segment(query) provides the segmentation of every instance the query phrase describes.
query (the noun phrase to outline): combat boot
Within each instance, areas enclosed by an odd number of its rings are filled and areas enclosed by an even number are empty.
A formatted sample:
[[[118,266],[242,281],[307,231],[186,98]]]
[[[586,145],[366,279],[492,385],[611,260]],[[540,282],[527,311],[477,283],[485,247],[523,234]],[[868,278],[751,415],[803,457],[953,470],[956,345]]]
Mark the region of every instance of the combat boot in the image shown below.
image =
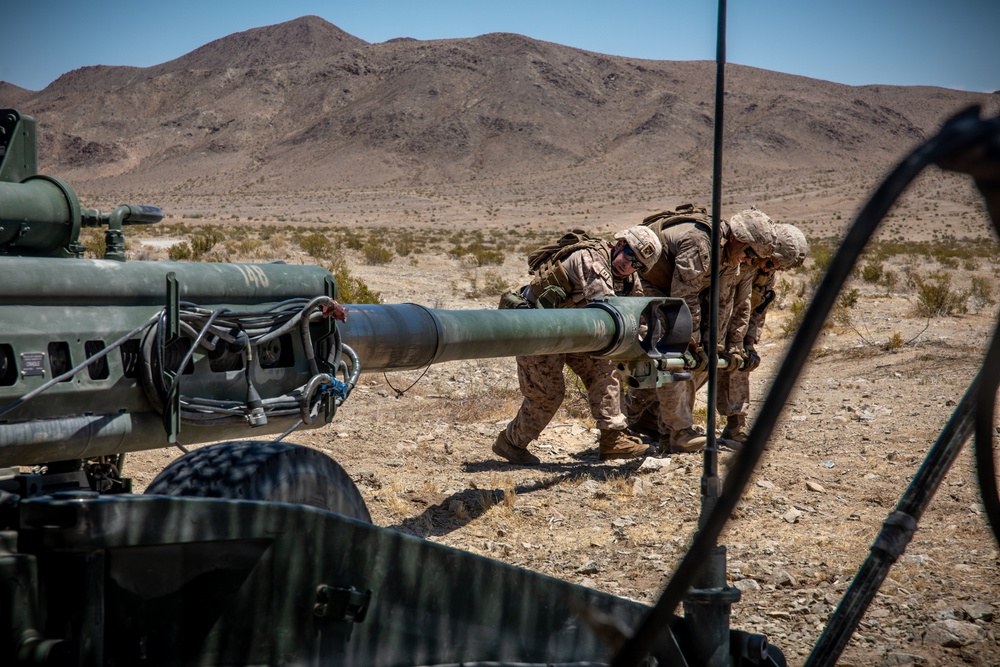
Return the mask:
[[[692,426],[684,429],[673,432],[669,443],[669,452],[662,453],[691,453],[699,451],[704,448],[707,442],[707,436],[698,433]]]
[[[721,435],[721,439],[727,441],[726,445],[732,449],[737,450],[745,444],[747,439],[746,426],[746,415],[728,415],[726,425]]]
[[[648,454],[649,446],[636,437],[627,434],[621,430],[602,430],[599,442],[599,460],[624,459],[640,457]]]
[[[540,464],[540,459],[531,453],[524,447],[517,447],[511,443],[505,431],[501,431],[498,435],[492,447],[492,451],[503,458],[512,463],[520,465],[532,466]]]
[[[639,437],[651,437],[655,439],[659,437],[658,424],[657,416],[648,410],[644,410],[638,417],[629,419],[627,429],[629,433]]]

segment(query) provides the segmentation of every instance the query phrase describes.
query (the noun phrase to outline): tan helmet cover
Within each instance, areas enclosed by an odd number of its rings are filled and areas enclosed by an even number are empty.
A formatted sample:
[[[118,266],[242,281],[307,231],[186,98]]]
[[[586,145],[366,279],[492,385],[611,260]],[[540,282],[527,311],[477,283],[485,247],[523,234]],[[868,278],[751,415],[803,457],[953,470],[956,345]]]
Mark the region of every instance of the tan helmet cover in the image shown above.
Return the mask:
[[[776,268],[783,270],[788,270],[802,265],[809,251],[808,242],[802,231],[793,225],[787,224],[776,224],[775,229],[776,238],[772,256]]]
[[[623,239],[629,245],[636,257],[643,265],[647,271],[658,261],[662,252],[662,244],[656,232],[645,226],[633,226],[615,234],[614,239]]]
[[[729,221],[730,231],[737,240],[748,244],[759,258],[771,256],[775,239],[774,224],[768,216],[754,207],[736,213]]]

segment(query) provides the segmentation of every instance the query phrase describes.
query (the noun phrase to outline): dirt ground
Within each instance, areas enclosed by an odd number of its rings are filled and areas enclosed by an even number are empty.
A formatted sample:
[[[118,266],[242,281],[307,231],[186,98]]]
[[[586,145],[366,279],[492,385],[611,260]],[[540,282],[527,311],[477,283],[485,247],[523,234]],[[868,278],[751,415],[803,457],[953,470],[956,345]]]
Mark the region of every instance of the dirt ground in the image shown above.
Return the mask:
[[[513,358],[451,362],[416,371],[365,375],[330,426],[291,435],[288,440],[325,450],[346,469],[359,488],[377,524],[652,605],[682,557],[698,524],[703,456],[682,453],[661,459],[598,462],[595,431],[581,392],[572,383],[560,412],[531,449],[543,460],[537,468],[514,467],[492,454],[490,444],[520,404]],[[892,290],[855,280],[858,296],[849,311],[824,330],[769,442],[767,451],[721,543],[727,547],[727,578],[743,595],[732,611],[732,627],[765,634],[795,666],[803,663],[879,532],[976,373],[993,326],[995,306],[981,304],[956,317],[915,317],[916,295],[901,284]],[[997,544],[986,525],[968,445],[941,485],[906,552],[897,562],[839,663],[846,666],[1000,664],[1000,631],[993,617],[1000,599]],[[450,255],[423,254],[375,267],[352,261],[352,270],[388,303],[413,302],[446,309],[494,308],[494,296],[468,297],[475,272]],[[758,410],[783,356],[793,297],[806,291],[807,271],[788,275],[759,347],[764,362],[752,376],[753,411]],[[130,455],[129,473],[141,490],[177,452],[160,450]],[[978,274],[995,285],[996,264],[988,261],[960,271],[959,287]],[[508,256],[502,269],[514,284],[525,277],[522,257]],[[927,259],[901,255],[891,259],[898,271]],[[723,472],[732,453],[720,454]]]

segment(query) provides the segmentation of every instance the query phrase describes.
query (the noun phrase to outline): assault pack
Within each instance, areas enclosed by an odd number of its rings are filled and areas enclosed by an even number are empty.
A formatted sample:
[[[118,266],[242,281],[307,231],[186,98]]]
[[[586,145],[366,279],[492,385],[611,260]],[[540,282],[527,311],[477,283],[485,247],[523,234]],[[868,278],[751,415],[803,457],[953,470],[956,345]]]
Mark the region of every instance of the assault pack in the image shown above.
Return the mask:
[[[610,255],[607,242],[599,238],[592,237],[582,229],[572,229],[554,243],[543,246],[530,253],[527,259],[529,271],[533,277],[530,283],[533,293],[537,296],[540,307],[549,308],[571,307],[575,305],[569,295],[574,291],[561,260],[576,251],[587,248],[603,254],[610,265]]]
[[[659,222],[659,228],[662,229],[684,222],[689,222],[700,223],[708,226],[711,231],[711,219],[707,212],[707,208],[695,206],[689,203],[680,205],[674,210],[667,210],[652,214],[644,218],[641,224],[647,226],[651,226]]]
[[[604,248],[604,243],[601,239],[592,237],[585,231],[581,229],[572,229],[554,243],[543,246],[531,252],[527,258],[528,267],[531,274],[537,273],[546,261],[556,262],[574,252],[583,248],[589,248],[600,249]]]

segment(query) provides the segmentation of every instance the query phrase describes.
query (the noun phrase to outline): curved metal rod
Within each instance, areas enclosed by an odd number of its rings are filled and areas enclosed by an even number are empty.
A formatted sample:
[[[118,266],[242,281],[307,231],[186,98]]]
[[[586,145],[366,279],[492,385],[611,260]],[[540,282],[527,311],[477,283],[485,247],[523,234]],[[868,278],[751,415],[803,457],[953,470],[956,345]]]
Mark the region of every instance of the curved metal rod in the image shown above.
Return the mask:
[[[645,617],[632,638],[622,646],[612,662],[613,667],[637,666],[650,651],[663,629],[672,622],[674,613],[705,561],[705,556],[715,544],[764,453],[765,446],[827,316],[863,249],[892,205],[923,169],[986,140],[995,130],[994,124],[979,120],[979,106],[974,106],[948,119],[939,133],[917,148],[890,173],[858,214],[846,235],[805,314],[747,439],[726,479],[719,501],[696,533],[688,550],[657,602]]]
[[[976,463],[976,471],[985,513],[995,539],[1000,545],[1000,497],[998,497],[993,443],[994,435],[994,413],[997,391],[1000,386],[1000,319],[981,371],[981,381],[976,398],[976,412],[974,426],[974,451]]]

